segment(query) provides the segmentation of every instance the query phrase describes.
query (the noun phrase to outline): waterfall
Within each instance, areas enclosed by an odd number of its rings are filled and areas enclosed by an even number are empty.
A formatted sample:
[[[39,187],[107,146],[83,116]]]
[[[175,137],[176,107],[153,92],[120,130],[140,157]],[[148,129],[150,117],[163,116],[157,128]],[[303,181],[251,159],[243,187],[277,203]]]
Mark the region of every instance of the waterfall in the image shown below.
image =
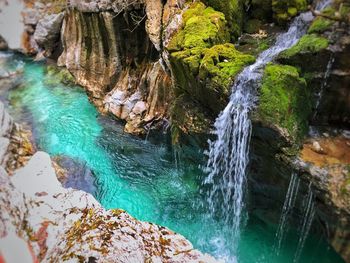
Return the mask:
[[[244,210],[244,197],[246,178],[246,171],[249,159],[249,148],[252,125],[249,116],[250,111],[255,106],[257,99],[257,90],[259,82],[262,77],[262,71],[265,65],[276,57],[281,52],[291,47],[306,33],[308,24],[313,18],[311,12],[306,12],[294,19],[288,31],[278,36],[276,42],[272,47],[261,53],[254,64],[247,67],[237,76],[233,86],[229,103],[216,119],[214,133],[217,137],[215,141],[209,141],[208,162],[205,170],[208,174],[204,181],[204,185],[208,187],[207,198],[210,213],[212,217],[220,216],[224,221],[228,225],[232,228],[232,234],[236,241],[239,239],[242,220],[242,214]]]
[[[323,95],[325,89],[328,83],[328,81],[331,71],[335,59],[332,55],[329,60],[327,65],[325,74],[324,74],[322,83],[319,91],[316,96],[317,98],[316,102],[315,111],[313,117],[313,119],[315,119],[317,115],[319,108]]]
[[[284,237],[287,219],[295,204],[296,199],[298,192],[300,180],[297,175],[296,173],[293,173],[291,178],[290,181],[285,200],[283,206],[281,215],[278,228],[276,234],[276,239],[275,250],[277,254],[278,255],[280,251],[281,245]]]
[[[310,182],[309,186],[308,193],[304,207],[302,225],[299,238],[297,247],[293,262],[298,262],[300,258],[306,240],[311,227],[314,216],[315,210],[312,191],[311,187],[312,185]]]

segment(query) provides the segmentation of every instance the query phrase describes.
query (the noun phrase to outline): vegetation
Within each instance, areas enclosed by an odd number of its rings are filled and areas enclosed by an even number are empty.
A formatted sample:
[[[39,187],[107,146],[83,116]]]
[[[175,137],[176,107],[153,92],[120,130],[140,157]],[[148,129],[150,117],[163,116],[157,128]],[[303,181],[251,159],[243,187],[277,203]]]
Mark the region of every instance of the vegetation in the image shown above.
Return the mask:
[[[307,0],[272,0],[272,9],[274,13],[274,17],[277,21],[278,23],[283,24],[287,23],[289,21],[300,12],[306,10],[307,8]]]
[[[197,48],[202,48],[209,47],[215,44],[229,41],[229,35],[227,31],[225,17],[223,13],[215,11],[212,7],[206,7],[203,3],[199,2],[194,2],[190,7],[183,15],[183,28],[179,30],[171,40],[167,47],[168,51],[179,51],[184,49]]]
[[[237,37],[240,35],[243,21],[243,13],[244,15],[243,6],[243,1],[241,0],[204,0],[204,3],[210,6],[223,13],[224,13],[225,16],[228,23],[228,27],[230,32],[233,36]]]
[[[288,58],[294,56],[298,54],[307,53],[307,52],[316,53],[322,50],[327,48],[329,44],[329,42],[326,38],[319,36],[315,34],[305,34],[298,42],[298,43],[289,49],[285,51],[280,54],[280,58]]]
[[[265,69],[261,89],[260,101],[257,113],[259,118],[263,121],[277,126],[286,130],[291,138],[298,142],[304,135],[307,131],[308,123],[307,124],[308,117],[311,111],[310,94],[306,87],[306,81],[299,76],[298,70],[294,67],[286,65],[268,64]]]
[[[317,17],[313,22],[308,30],[309,35],[310,34],[315,33],[322,33],[330,29],[334,23],[335,22],[331,20],[323,17]]]

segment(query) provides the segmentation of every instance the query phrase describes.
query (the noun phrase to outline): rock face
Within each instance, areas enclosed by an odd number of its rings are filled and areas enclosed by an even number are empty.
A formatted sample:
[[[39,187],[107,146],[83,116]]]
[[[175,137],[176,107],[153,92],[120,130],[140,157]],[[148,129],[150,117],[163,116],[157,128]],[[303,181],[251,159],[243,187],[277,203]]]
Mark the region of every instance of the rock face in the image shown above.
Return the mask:
[[[306,180],[311,181],[315,192],[319,200],[319,207],[318,212],[320,216],[320,220],[328,225],[328,237],[330,242],[338,253],[342,255],[346,262],[350,262],[349,236],[350,238],[350,183],[349,179],[350,149],[350,140],[342,135],[325,138],[323,137],[314,138],[312,142],[304,144],[300,157],[294,164],[296,168],[299,172]]]
[[[171,96],[171,79],[159,61],[160,56],[155,46],[149,38],[145,29],[144,12],[141,6],[131,12],[124,11],[124,15],[116,15],[112,10],[92,13],[85,8],[83,13],[79,4],[77,9],[69,10],[64,19],[62,31],[62,37],[64,51],[58,61],[59,65],[66,66],[73,75],[78,83],[85,87],[96,105],[103,111],[112,113],[121,119],[127,122],[126,131],[133,133],[145,133],[144,126],[151,123],[155,124],[167,116],[168,109],[167,105]],[[135,19],[139,19],[137,23],[141,23],[135,25]],[[154,40],[156,39],[155,35],[151,35]],[[132,110],[136,104],[136,109]]]
[[[60,13],[58,14],[54,14],[48,15],[43,18],[39,20],[34,33],[34,39],[39,46],[40,47],[44,48],[47,53],[48,51],[47,57],[48,55],[49,57],[53,50],[56,46],[59,41],[59,36],[64,15],[64,13]]]
[[[73,260],[73,262],[89,261],[102,262],[216,262],[213,258],[193,249],[192,245],[183,237],[165,228],[148,223],[138,221],[123,211],[119,210],[105,211],[91,195],[81,191],[63,188],[57,180],[50,158],[46,153],[37,152],[26,166],[18,171],[10,178],[2,168],[0,174],[0,182],[1,186],[0,199],[1,214],[0,227],[0,237],[4,238],[9,235],[18,235],[21,239],[25,240],[37,260],[44,262],[60,262],[66,260]]]

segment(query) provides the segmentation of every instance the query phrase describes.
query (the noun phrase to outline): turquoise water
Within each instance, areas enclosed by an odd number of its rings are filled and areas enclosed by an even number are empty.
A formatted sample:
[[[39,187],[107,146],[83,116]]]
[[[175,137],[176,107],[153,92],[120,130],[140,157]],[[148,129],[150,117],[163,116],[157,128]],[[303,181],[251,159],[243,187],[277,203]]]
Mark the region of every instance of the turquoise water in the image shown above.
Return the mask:
[[[32,129],[38,148],[47,152],[52,156],[67,156],[87,166],[94,174],[93,180],[96,191],[92,192],[105,208],[122,208],[138,219],[149,221],[166,226],[188,238],[196,248],[232,262],[236,259],[231,248],[235,241],[230,239],[230,231],[217,219],[207,218],[200,191],[201,182],[204,175],[199,166],[184,160],[181,168],[177,169],[173,160],[173,153],[168,145],[159,138],[150,139],[150,142],[123,133],[122,127],[113,117],[101,116],[91,104],[83,90],[78,87],[59,84],[48,84],[45,72],[45,65],[27,60],[17,56],[5,56],[1,54],[0,60],[2,68],[11,71],[19,67],[23,72],[19,85],[7,92],[3,90],[2,95],[9,104],[9,110],[16,120],[26,124]],[[244,263],[259,262],[292,262],[298,238],[297,230],[290,230],[279,257],[272,250],[277,225],[265,223],[251,214],[238,246],[237,260]],[[300,262],[317,262],[330,263],[343,262],[320,236],[311,236],[307,241]]]

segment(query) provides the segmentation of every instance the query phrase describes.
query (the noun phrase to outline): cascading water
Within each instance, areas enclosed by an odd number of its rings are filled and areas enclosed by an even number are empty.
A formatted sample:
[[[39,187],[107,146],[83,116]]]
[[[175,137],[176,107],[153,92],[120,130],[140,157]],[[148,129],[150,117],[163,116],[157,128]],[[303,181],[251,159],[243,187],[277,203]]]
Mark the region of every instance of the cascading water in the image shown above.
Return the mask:
[[[297,248],[296,251],[293,262],[298,262],[300,258],[302,252],[311,227],[314,216],[315,210],[313,198],[312,187],[311,189],[312,185],[310,182],[308,190],[308,193],[304,207],[303,217],[301,230]]]
[[[317,94],[317,99],[315,108],[315,112],[313,118],[314,119],[315,119],[318,113],[318,111],[322,97],[323,97],[323,93],[328,83],[329,75],[330,77],[332,67],[335,59],[333,56],[331,56],[328,62],[325,74],[324,75],[320,90]]]
[[[233,236],[238,242],[242,220],[242,213],[244,210],[244,193],[246,178],[246,173],[249,157],[249,147],[252,127],[249,115],[257,100],[257,92],[258,84],[262,77],[262,70],[266,64],[274,59],[278,54],[294,45],[306,32],[309,23],[313,17],[311,12],[306,12],[295,18],[288,31],[278,36],[275,45],[265,51],[259,56],[254,64],[245,68],[236,78],[236,80],[232,88],[232,92],[229,103],[216,120],[214,133],[217,137],[216,141],[209,142],[208,160],[206,168],[208,175],[204,181],[204,185],[208,186],[207,199],[209,207],[209,212],[212,217],[220,216],[224,219],[225,223],[231,227]],[[323,8],[328,5],[330,1],[328,0],[318,4],[317,8]]]
[[[296,199],[298,192],[300,180],[297,175],[296,173],[293,173],[291,178],[287,192],[280,219],[278,228],[276,234],[276,239],[275,250],[277,254],[278,255],[280,251],[281,245],[284,237],[287,220],[289,215],[295,204]]]

